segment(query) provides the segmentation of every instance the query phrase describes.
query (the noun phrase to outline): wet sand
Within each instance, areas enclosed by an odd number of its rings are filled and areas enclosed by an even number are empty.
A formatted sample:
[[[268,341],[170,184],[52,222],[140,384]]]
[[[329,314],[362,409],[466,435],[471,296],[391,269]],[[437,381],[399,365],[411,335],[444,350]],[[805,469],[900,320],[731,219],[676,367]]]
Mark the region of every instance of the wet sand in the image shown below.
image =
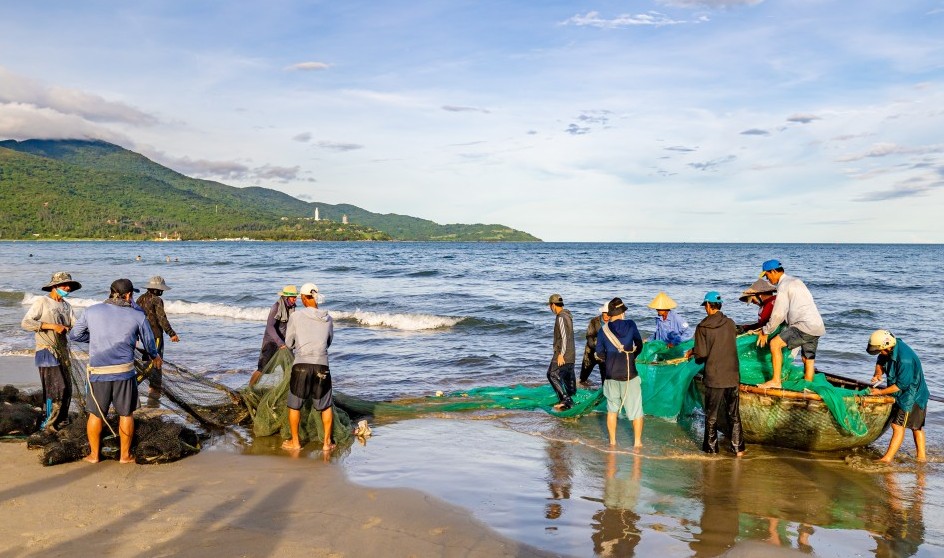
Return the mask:
[[[95,465],[80,462],[45,468],[38,463],[38,453],[26,449],[24,442],[0,443],[0,539],[4,548],[0,556],[306,556],[454,556],[458,557],[541,556],[547,554],[500,536],[463,510],[415,490],[366,488],[347,481],[341,464],[321,462],[320,453],[295,459],[279,456],[242,455],[210,449],[175,463],[149,466],[123,465],[111,460]],[[24,373],[35,374],[30,358],[0,357],[0,377],[7,383],[30,384]]]

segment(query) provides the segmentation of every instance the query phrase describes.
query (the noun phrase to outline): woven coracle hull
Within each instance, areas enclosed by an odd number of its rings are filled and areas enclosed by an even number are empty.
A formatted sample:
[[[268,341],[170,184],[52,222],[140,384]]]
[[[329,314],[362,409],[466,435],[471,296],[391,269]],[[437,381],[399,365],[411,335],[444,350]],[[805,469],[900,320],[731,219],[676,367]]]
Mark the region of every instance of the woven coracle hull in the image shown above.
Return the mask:
[[[764,390],[750,385],[740,384],[740,412],[745,442],[810,451],[836,451],[865,446],[873,442],[887,430],[894,399],[886,396],[861,396],[849,399],[857,408],[868,430],[862,435],[855,435],[841,427],[820,397],[813,393],[801,393],[774,389]],[[839,376],[827,375],[830,382],[843,387],[866,387],[865,385]],[[703,393],[702,376],[698,375],[694,380],[699,392]]]

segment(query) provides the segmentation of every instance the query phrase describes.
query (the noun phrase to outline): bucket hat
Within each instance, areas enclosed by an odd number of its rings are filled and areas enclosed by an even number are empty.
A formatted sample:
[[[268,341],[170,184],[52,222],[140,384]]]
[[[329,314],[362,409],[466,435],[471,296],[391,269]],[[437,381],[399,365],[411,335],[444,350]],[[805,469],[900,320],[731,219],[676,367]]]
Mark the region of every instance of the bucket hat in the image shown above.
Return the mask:
[[[652,309],[661,310],[670,310],[677,307],[677,303],[665,293],[660,291],[653,300],[649,303],[648,307]]]
[[[154,276],[149,279],[149,282],[143,287],[146,289],[153,289],[157,290],[164,291],[170,290],[170,287],[166,285],[165,280],[160,276]]]
[[[618,316],[626,312],[627,309],[621,298],[615,296],[608,304],[608,309],[607,314],[612,317]]]
[[[298,296],[299,292],[298,293],[298,288],[294,285],[286,285],[281,292],[281,296],[292,297]]]
[[[75,291],[81,289],[81,284],[77,281],[73,280],[70,274],[66,272],[56,272],[51,277],[49,283],[40,289],[49,293],[54,287],[62,285],[68,285],[71,287],[71,291]]]

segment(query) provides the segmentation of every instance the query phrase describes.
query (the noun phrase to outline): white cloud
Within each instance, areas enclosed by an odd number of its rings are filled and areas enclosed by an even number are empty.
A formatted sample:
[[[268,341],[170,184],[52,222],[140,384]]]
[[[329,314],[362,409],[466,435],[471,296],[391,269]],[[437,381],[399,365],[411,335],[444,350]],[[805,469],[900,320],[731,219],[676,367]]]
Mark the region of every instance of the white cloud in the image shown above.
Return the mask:
[[[133,145],[132,140],[125,135],[75,115],[65,114],[49,108],[39,108],[34,105],[19,103],[0,103],[0,137],[7,139],[25,140],[30,139],[98,139],[121,145]]]
[[[285,69],[291,71],[315,71],[326,70],[330,68],[330,64],[322,62],[311,61],[294,64],[286,67]]]
[[[225,181],[274,180],[284,183],[298,178],[301,170],[299,166],[287,167],[266,164],[255,168],[237,161],[215,161],[203,159],[192,159],[188,157],[174,157],[158,151],[147,151],[146,155],[155,161],[187,176]]]
[[[622,14],[609,19],[604,18],[596,11],[590,11],[583,15],[577,14],[566,20],[562,21],[561,25],[587,26],[608,29],[614,29],[637,26],[653,26],[657,27],[687,23],[682,20],[676,20],[657,12],[652,11],[641,14]]]
[[[92,122],[111,123],[121,123],[139,126],[153,125],[158,121],[156,117],[124,103],[107,100],[100,96],[75,89],[46,85],[40,82],[13,73],[0,66],[0,103],[14,103],[32,105],[41,109],[50,109],[64,115],[73,115]]]
[[[944,145],[937,145],[917,147],[911,147],[901,146],[894,143],[876,143],[863,152],[843,155],[835,160],[838,162],[850,162],[857,161],[868,158],[879,158],[894,155],[920,155],[940,153],[944,153]]]
[[[714,8],[718,9],[739,7],[744,6],[753,6],[761,3],[765,0],[659,0],[659,3],[670,6],[684,8]]]

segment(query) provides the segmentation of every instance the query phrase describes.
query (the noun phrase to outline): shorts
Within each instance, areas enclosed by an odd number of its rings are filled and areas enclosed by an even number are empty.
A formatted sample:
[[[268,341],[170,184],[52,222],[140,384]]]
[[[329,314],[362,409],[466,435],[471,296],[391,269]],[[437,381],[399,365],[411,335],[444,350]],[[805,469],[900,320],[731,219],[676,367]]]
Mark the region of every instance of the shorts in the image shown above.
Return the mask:
[[[290,392],[287,399],[287,405],[289,409],[300,410],[307,399],[314,399],[314,408],[318,411],[323,411],[331,407],[333,403],[332,382],[328,366],[319,364],[306,364],[302,363],[293,365],[290,380]]]
[[[807,359],[815,359],[816,351],[817,350],[819,337],[805,333],[796,328],[791,326],[782,330],[778,336],[781,340],[785,342],[788,349],[794,349],[800,346],[802,356]]]
[[[638,376],[628,381],[612,380],[608,379],[604,381],[603,389],[607,402],[607,413],[619,413],[620,409],[623,409],[628,419],[633,420],[643,417],[641,386],[641,378]]]
[[[90,382],[92,395],[87,402],[87,411],[105,421],[110,406],[114,406],[116,413],[121,417],[130,416],[138,406],[138,384],[134,378],[122,380]]]
[[[919,405],[915,404],[908,413],[906,412],[896,404],[893,407],[891,416],[893,424],[913,430],[922,430],[925,423],[926,413],[926,409],[922,409]]]

